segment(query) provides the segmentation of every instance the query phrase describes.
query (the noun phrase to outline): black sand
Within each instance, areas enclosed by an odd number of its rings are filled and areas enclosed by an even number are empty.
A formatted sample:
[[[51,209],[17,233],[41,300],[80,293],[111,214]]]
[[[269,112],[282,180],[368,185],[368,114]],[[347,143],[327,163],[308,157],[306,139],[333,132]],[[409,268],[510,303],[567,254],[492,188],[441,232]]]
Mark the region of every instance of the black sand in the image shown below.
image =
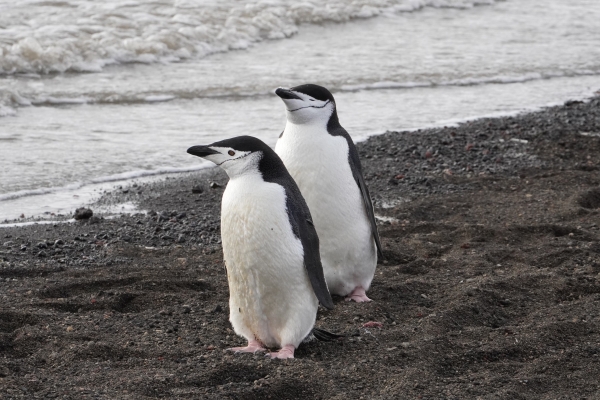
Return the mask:
[[[385,399],[408,398],[441,399],[600,399],[600,98],[583,103],[577,102],[515,117],[479,120],[456,127],[415,132],[390,132],[359,144],[366,179],[375,201],[377,214],[388,218],[379,225],[386,259],[379,265],[369,296],[375,301],[368,304],[348,303],[337,297],[334,311],[319,311],[317,326],[349,336],[333,343],[306,342],[296,351],[296,360],[272,361],[261,355],[232,355],[223,349],[245,343],[233,334],[228,321],[228,294],[219,236],[219,208],[223,187],[209,188],[209,180],[225,186],[227,178],[216,170],[115,191],[101,200],[106,203],[133,200],[152,213],[74,223],[0,229],[0,398],[130,399],[167,398],[248,399]],[[362,327],[371,320],[384,324],[381,329]]]

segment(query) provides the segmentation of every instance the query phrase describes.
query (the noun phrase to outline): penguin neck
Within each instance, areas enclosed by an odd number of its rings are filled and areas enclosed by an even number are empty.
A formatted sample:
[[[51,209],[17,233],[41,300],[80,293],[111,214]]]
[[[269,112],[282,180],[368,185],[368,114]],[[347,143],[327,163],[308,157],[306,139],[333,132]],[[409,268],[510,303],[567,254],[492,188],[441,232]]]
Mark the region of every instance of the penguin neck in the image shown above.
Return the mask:
[[[298,115],[293,112],[287,111],[286,131],[302,131],[306,130],[315,131],[319,131],[324,130],[331,131],[341,126],[335,108],[332,112],[326,119],[324,115],[322,118],[304,118],[300,115]]]
[[[262,156],[261,152],[256,152],[250,154],[242,159],[231,162],[225,162],[219,166],[224,169],[231,180],[236,179],[242,177],[261,176],[258,165],[261,160]]]

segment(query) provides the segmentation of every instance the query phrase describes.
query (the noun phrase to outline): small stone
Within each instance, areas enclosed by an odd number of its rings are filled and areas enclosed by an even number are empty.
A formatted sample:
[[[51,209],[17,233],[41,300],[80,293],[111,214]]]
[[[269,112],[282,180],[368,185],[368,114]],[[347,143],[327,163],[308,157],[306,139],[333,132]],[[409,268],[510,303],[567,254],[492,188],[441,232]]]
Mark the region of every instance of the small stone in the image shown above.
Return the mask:
[[[204,192],[203,188],[199,186],[194,186],[196,187],[193,187],[191,191],[192,191],[192,193],[196,194],[200,194]]]
[[[209,187],[212,189],[220,188],[222,186],[216,182],[210,182]]]
[[[92,217],[94,212],[90,209],[86,208],[77,208],[75,212],[73,217],[77,220],[86,220]]]

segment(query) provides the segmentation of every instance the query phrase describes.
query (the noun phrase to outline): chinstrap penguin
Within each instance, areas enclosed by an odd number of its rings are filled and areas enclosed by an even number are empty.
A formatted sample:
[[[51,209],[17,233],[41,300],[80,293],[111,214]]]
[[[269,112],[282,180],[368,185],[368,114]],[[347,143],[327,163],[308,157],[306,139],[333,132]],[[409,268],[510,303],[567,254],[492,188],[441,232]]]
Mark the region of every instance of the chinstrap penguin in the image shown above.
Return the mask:
[[[230,179],[223,194],[221,212],[221,230],[223,251],[230,292],[230,321],[236,333],[246,338],[248,346],[229,349],[236,352],[252,352],[263,351],[267,348],[280,348],[277,352],[270,353],[271,358],[293,358],[294,350],[313,331],[319,302],[328,309],[333,308],[333,303],[324,278],[319,251],[319,240],[308,208],[300,191],[281,160],[271,148],[257,138],[246,135],[216,142],[207,146],[196,146],[189,148],[186,152],[213,162],[225,170]]]
[[[330,292],[358,302],[371,301],[366,295],[374,275],[378,256],[382,256],[381,245],[376,224],[372,202],[362,174],[362,170],[357,150],[348,133],[339,123],[334,96],[325,88],[311,83],[289,89],[277,88],[276,93],[286,105],[287,123],[277,142],[275,149],[299,187],[310,209],[320,240],[321,257],[325,276]]]

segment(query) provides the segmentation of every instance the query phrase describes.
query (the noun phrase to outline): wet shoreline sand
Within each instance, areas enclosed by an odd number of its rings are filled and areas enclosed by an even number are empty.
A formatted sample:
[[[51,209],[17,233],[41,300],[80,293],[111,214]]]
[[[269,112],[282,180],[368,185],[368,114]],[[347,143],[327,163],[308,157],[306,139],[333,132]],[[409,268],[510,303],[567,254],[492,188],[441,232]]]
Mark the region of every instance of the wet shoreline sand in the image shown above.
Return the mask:
[[[335,297],[336,309],[319,312],[316,326],[348,336],[332,343],[310,342],[300,346],[293,361],[269,361],[261,355],[233,355],[223,351],[244,341],[235,336],[228,321],[228,294],[219,236],[219,207],[226,176],[215,169],[113,191],[99,202],[105,205],[132,202],[151,212],[105,219],[101,216],[79,223],[0,228],[0,385],[6,398],[227,398],[236,399],[349,398],[380,399],[403,398],[595,398],[600,392],[600,281],[600,97],[518,116],[471,121],[459,126],[412,132],[389,132],[358,144],[365,176],[374,199],[384,251],[369,296],[375,301],[368,304],[349,303]],[[369,320],[383,323],[382,329],[362,327]]]

